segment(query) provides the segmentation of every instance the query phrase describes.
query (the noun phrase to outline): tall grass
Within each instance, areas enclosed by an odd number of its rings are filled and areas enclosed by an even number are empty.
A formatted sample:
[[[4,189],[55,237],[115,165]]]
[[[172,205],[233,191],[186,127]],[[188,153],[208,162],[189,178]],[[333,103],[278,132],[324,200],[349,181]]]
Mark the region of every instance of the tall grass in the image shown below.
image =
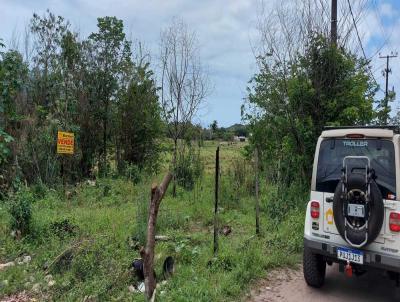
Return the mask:
[[[159,281],[162,275],[162,263],[167,256],[173,256],[176,262],[176,273],[166,284],[162,284],[157,291],[157,301],[236,301],[243,295],[253,280],[265,276],[268,269],[281,265],[294,265],[298,260],[302,245],[303,206],[306,202],[300,193],[304,191],[302,187],[290,186],[285,196],[277,196],[277,188],[273,185],[266,186],[262,181],[261,192],[262,207],[261,226],[261,237],[255,237],[255,220],[252,167],[250,162],[233,163],[238,157],[238,146],[222,146],[221,151],[221,206],[219,217],[221,225],[229,225],[233,232],[227,236],[220,235],[218,256],[214,259],[212,247],[212,232],[214,193],[214,179],[213,170],[207,168],[207,163],[214,161],[215,147],[206,141],[205,148],[200,155],[206,166],[204,177],[198,179],[191,191],[178,186],[176,199],[168,191],[161,204],[157,226],[157,234],[167,235],[171,239],[166,242],[157,242],[155,257],[156,271]],[[82,184],[75,188],[76,193],[67,201],[61,191],[48,190],[32,204],[32,233],[21,240],[16,240],[10,236],[9,215],[4,206],[0,204],[0,262],[12,261],[23,255],[32,255],[32,261],[26,265],[18,265],[9,269],[0,271],[0,282],[7,280],[8,286],[0,286],[0,297],[25,290],[38,300],[77,301],[90,297],[99,301],[144,301],[144,296],[140,293],[135,294],[128,291],[128,286],[134,282],[129,270],[130,262],[139,256],[136,245],[132,244],[132,237],[144,245],[151,181],[144,177],[137,185],[126,179],[98,179],[95,186]],[[51,287],[45,279],[47,268],[59,255],[82,241],[59,265],[53,265],[50,271],[56,283]],[[41,289],[36,292],[32,288],[38,283]],[[62,231],[73,227],[73,232]]]

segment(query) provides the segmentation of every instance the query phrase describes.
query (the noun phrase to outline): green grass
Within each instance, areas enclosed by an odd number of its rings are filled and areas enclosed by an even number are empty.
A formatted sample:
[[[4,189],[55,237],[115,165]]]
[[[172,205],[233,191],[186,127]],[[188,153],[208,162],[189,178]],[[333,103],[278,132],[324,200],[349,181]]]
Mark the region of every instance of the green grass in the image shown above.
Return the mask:
[[[20,240],[13,239],[10,234],[6,204],[0,204],[0,264],[29,254],[33,260],[28,264],[19,265],[0,271],[0,297],[26,290],[31,296],[41,300],[74,301],[83,300],[85,296],[95,296],[99,300],[144,301],[144,295],[130,293],[127,288],[133,281],[128,269],[133,259],[139,257],[138,251],[131,247],[129,239],[143,232],[145,219],[140,215],[148,202],[151,182],[162,177],[162,173],[155,179],[148,179],[137,185],[123,179],[100,179],[94,188],[86,184],[79,185],[73,198],[67,201],[59,191],[50,190],[33,204],[33,229],[31,234]],[[243,144],[225,145],[221,147],[222,176],[225,188],[221,190],[220,224],[232,226],[232,233],[228,236],[220,236],[218,257],[214,258],[212,253],[213,231],[214,158],[216,143],[206,142],[201,154],[205,165],[205,176],[196,185],[194,191],[188,192],[179,187],[176,199],[169,192],[161,203],[156,233],[169,236],[174,240],[157,243],[155,260],[157,276],[161,276],[163,260],[168,256],[173,256],[176,262],[176,274],[157,290],[157,301],[235,301],[244,296],[252,281],[265,277],[270,268],[285,265],[293,265],[298,262],[302,244],[303,217],[302,206],[291,207],[278,223],[267,216],[267,208],[273,204],[273,188],[262,187],[261,237],[255,237],[254,198],[248,194],[241,193],[239,198],[233,202],[228,169],[239,157]],[[81,242],[65,260],[49,268],[56,283],[50,288],[45,280],[46,268],[59,255],[77,242]],[[54,222],[61,222],[67,219],[75,227],[72,234],[55,233]],[[41,290],[33,292],[32,288],[37,282]],[[110,188],[105,197],[105,187]]]

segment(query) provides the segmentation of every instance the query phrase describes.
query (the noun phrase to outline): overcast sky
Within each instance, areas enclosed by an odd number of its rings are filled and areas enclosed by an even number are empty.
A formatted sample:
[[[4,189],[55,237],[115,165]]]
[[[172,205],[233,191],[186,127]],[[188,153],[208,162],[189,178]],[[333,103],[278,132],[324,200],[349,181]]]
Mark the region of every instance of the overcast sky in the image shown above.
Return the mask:
[[[212,94],[207,98],[207,105],[196,120],[206,127],[215,119],[222,126],[228,126],[241,121],[240,107],[246,94],[246,87],[251,76],[257,71],[251,45],[257,42],[256,22],[259,0],[96,0],[81,1],[77,0],[0,0],[0,35],[9,46],[12,39],[22,32],[34,12],[42,15],[48,7],[56,15],[61,15],[70,21],[73,29],[79,30],[83,37],[96,30],[96,17],[109,15],[123,19],[127,35],[144,43],[151,53],[154,63],[157,59],[158,43],[161,29],[166,27],[174,17],[182,18],[197,34],[201,49],[202,60],[208,68],[213,86]],[[400,0],[371,0],[366,14],[359,26],[367,57],[372,57],[372,69],[379,84],[384,90],[384,78],[381,73],[385,63],[376,52],[384,45],[381,51],[382,55],[392,51],[400,51]],[[395,90],[400,89],[400,58],[391,60],[392,73],[390,76],[389,87],[395,86]],[[393,107],[398,108],[396,103]],[[278,0],[265,1],[273,2]]]

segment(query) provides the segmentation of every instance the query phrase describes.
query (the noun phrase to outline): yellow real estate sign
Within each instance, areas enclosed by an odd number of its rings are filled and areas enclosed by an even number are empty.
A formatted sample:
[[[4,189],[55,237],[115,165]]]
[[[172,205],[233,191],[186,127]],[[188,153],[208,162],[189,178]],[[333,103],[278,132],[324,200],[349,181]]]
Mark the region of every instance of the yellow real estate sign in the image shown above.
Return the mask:
[[[57,142],[57,153],[60,154],[73,154],[74,152],[74,133],[58,131]]]

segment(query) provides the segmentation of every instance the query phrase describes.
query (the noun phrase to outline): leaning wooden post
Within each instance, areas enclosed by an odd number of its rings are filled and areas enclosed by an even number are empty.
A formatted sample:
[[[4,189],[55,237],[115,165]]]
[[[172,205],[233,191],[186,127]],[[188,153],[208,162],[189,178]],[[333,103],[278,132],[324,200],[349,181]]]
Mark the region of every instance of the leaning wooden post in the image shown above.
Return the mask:
[[[260,234],[260,230],[259,211],[259,156],[258,147],[256,147],[255,152],[255,187],[256,215],[256,234],[258,235]]]
[[[215,198],[214,217],[214,255],[215,257],[218,251],[218,202],[219,182],[219,147],[218,145],[216,152],[215,171]]]
[[[153,296],[156,286],[156,282],[155,277],[153,273],[154,269],[154,260],[155,238],[155,229],[159,207],[163,197],[164,197],[165,193],[172,178],[172,174],[169,172],[158,187],[157,184],[153,184],[151,190],[151,197],[149,211],[147,230],[147,239],[145,248],[141,247],[140,253],[143,260],[143,270],[145,282],[145,292],[146,298],[150,300]]]

